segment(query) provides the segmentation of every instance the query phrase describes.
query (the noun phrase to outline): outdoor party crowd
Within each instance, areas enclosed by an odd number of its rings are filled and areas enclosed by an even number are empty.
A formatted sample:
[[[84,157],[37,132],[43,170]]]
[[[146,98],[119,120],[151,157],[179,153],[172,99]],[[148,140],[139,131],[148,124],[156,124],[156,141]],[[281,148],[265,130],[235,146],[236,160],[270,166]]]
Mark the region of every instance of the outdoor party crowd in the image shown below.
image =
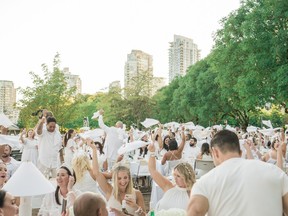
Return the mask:
[[[146,119],[142,124],[147,130],[141,131],[133,127],[128,131],[120,120],[113,126],[108,126],[103,122],[104,110],[99,110],[94,117],[100,126],[92,131],[88,126],[77,132],[75,129],[69,129],[63,136],[59,131],[59,127],[53,113],[47,110],[43,110],[43,114],[34,128],[30,129],[23,129],[18,138],[22,149],[22,156],[21,161],[31,161],[49,181],[55,185],[55,192],[43,195],[38,216],[68,216],[147,215],[170,215],[249,216],[259,215],[276,216],[288,215],[288,201],[287,150],[288,131],[281,128],[273,128],[270,121],[263,122],[267,128],[248,127],[246,131],[226,125],[216,125],[206,128],[196,125],[191,122],[181,124],[174,122],[163,124],[153,119]],[[19,211],[17,198],[4,187],[22,163],[11,157],[12,148],[9,143],[1,143],[3,150],[0,165],[0,215],[11,216],[18,215]],[[144,201],[144,187],[152,187],[149,207]],[[197,165],[201,160],[214,165],[210,168],[206,169]]]

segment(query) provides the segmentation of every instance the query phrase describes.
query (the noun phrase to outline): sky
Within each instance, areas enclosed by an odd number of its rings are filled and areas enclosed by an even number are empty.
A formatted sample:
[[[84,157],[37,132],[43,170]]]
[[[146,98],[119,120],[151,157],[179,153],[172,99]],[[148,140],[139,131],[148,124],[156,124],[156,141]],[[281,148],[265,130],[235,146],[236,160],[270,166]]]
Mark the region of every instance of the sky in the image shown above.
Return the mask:
[[[162,76],[168,79],[168,56],[169,42],[173,41],[174,34],[192,38],[201,51],[201,59],[208,55],[213,45],[213,35],[221,26],[219,21],[240,6],[240,0],[0,0],[0,80],[9,80],[14,82],[14,86],[24,88],[32,85],[32,79],[28,72],[32,71],[42,76],[41,64],[45,63],[52,69],[53,59],[57,52],[60,54],[61,68],[69,67],[71,74],[80,75],[82,82],[82,93],[92,94],[109,86],[110,83],[116,80],[120,80],[123,88],[124,78],[124,67],[127,56],[134,49],[141,50],[153,56],[153,68],[154,76]]]

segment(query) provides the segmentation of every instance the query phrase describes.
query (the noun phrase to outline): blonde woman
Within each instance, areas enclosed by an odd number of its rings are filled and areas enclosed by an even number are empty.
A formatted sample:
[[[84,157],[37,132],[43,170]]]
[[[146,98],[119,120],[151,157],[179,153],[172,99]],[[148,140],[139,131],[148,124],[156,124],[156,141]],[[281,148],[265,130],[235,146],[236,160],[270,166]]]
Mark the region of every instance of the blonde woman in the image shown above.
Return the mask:
[[[75,155],[72,161],[72,167],[75,173],[77,181],[75,185],[74,184],[74,188],[79,190],[82,192],[90,192],[99,193],[98,186],[96,181],[96,177],[92,169],[91,162],[87,154],[83,151],[78,151]]]
[[[155,211],[166,210],[170,209],[171,207],[186,210],[188,206],[190,192],[193,185],[196,181],[194,172],[192,166],[188,163],[181,163],[176,166],[173,173],[174,177],[175,184],[170,181],[159,172],[156,169],[155,148],[153,144],[150,144],[148,148],[150,152],[150,156],[148,164],[150,174],[152,178],[159,186],[164,192],[162,199],[156,204]]]
[[[112,180],[112,184],[109,183],[105,177],[99,170],[98,160],[97,155],[97,150],[92,140],[88,140],[87,142],[92,149],[93,153],[93,171],[95,174],[101,190],[105,192],[105,197],[107,201],[107,205],[114,211],[118,213],[122,211],[122,205],[124,205],[127,211],[126,214],[130,215],[134,215],[145,216],[145,208],[143,195],[140,191],[133,188],[133,184],[132,179],[129,168],[125,166],[119,164],[113,169]]]

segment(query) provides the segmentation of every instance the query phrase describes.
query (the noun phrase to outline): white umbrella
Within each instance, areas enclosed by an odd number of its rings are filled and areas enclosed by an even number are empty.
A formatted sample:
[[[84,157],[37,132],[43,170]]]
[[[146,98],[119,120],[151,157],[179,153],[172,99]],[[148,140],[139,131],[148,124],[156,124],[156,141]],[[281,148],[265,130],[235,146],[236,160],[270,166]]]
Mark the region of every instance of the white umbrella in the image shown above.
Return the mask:
[[[14,125],[10,119],[3,113],[1,113],[0,116],[0,125],[5,126],[3,127],[7,128],[11,126]]]
[[[133,151],[137,149],[145,146],[150,144],[152,142],[148,141],[150,142],[138,141],[133,141],[135,142],[127,143],[124,144],[119,148],[118,153],[120,155]]]
[[[148,118],[146,118],[145,121],[141,122],[142,125],[146,128],[148,128],[159,123],[159,121],[154,119]]]

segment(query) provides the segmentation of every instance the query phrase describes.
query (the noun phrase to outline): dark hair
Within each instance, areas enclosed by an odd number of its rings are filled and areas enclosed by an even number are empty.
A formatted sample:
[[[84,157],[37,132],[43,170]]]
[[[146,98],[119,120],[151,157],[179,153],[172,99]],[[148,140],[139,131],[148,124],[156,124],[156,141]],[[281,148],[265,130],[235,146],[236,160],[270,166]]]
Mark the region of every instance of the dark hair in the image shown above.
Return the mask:
[[[241,153],[238,136],[233,132],[228,130],[222,130],[218,132],[217,132],[211,141],[211,147],[217,146],[220,150],[224,154],[228,152],[236,152],[240,154]]]
[[[169,142],[169,150],[172,151],[173,150],[177,150],[178,148],[178,144],[176,140],[175,139],[171,139]]]
[[[270,148],[271,148],[271,144],[272,146],[270,139],[267,143],[267,147]]]
[[[57,123],[55,118],[53,116],[49,116],[47,119],[47,124],[50,124],[48,123],[53,122]]]
[[[194,140],[195,143],[197,143],[197,139],[194,137],[190,138],[193,140]]]
[[[275,149],[275,143],[279,141],[276,139],[274,140],[273,141],[271,145],[271,148],[274,149]]]
[[[205,155],[210,155],[210,147],[208,143],[203,143],[201,147],[201,153],[202,155],[207,154]]]
[[[170,140],[170,136],[168,135],[166,135],[163,140],[163,148],[167,151],[169,151],[169,145],[167,145],[166,146],[165,141],[168,137]]]
[[[174,136],[172,137],[176,137],[176,133],[175,132],[171,132],[171,134]]]
[[[6,191],[4,190],[0,190],[0,208],[3,208],[4,207],[4,203],[6,194]]]
[[[143,149],[143,147],[140,148],[140,154],[139,152],[140,156],[143,154],[144,151],[144,155],[142,156],[144,156],[148,153],[148,149],[146,145]]]
[[[192,135],[188,133],[188,134],[185,135],[189,138],[188,139],[189,141],[192,137]]]
[[[63,143],[64,145],[65,148],[67,145],[68,140],[71,138],[74,131],[74,129],[69,129],[67,133],[65,134]]]
[[[74,185],[76,182],[76,176],[74,171],[71,171],[74,173],[70,173],[72,172],[65,166],[62,166],[58,169],[64,169],[66,170],[68,175],[71,176],[73,176],[75,181],[74,180]],[[55,199],[57,204],[60,205],[61,205],[58,194],[59,194],[60,187],[57,185],[55,193]]]
[[[155,139],[157,142],[159,138],[159,134],[156,134]]]
[[[103,150],[103,146],[100,142],[96,141],[95,143],[94,141],[94,144],[99,146],[99,150],[100,154],[104,154]]]

